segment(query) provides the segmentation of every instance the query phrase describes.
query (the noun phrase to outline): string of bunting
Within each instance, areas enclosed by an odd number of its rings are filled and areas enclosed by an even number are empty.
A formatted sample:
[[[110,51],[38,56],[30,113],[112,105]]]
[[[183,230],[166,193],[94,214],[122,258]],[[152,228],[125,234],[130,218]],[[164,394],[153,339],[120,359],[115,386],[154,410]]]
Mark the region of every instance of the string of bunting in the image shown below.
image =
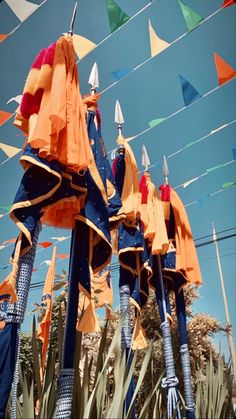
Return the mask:
[[[225,6],[223,6],[205,19],[182,2],[183,1],[178,0],[184,17],[186,21],[186,25],[188,30],[185,34],[189,32],[202,23],[217,13]],[[112,0],[108,0],[107,3],[108,15],[110,9],[117,12],[109,16],[110,25],[115,27],[117,29],[135,17],[149,7],[150,3],[133,16],[128,19],[126,14],[122,14],[121,10]],[[217,54],[214,51],[214,57],[219,85],[220,85],[230,80],[236,76],[236,71]],[[185,107],[202,97],[202,95],[192,86],[190,82],[181,75],[178,75],[180,79]],[[149,18],[149,29],[151,53],[151,58],[152,58],[169,46],[176,42],[176,40],[170,44],[158,37],[153,28]],[[76,50],[78,53],[78,45],[82,52],[79,54],[81,58],[83,54],[86,54],[92,50],[95,44],[86,43],[86,46],[80,35],[74,35],[75,39],[74,41]],[[0,148],[8,157],[0,165],[4,164],[22,150],[21,148],[14,147],[0,142]],[[119,80],[125,77],[130,73],[135,71],[147,62],[147,59],[145,62],[140,64],[130,72],[124,71],[121,69],[114,72],[117,78],[119,73]],[[7,122],[14,114],[4,111],[0,111],[0,126]],[[166,118],[157,118],[149,122],[149,129],[159,124],[174,115],[173,114]],[[18,95],[8,100],[7,104],[15,100],[19,104],[22,96]],[[113,84],[102,92],[103,93],[115,84]],[[115,21],[119,22],[115,26]],[[84,38],[85,42],[89,41],[85,38]]]

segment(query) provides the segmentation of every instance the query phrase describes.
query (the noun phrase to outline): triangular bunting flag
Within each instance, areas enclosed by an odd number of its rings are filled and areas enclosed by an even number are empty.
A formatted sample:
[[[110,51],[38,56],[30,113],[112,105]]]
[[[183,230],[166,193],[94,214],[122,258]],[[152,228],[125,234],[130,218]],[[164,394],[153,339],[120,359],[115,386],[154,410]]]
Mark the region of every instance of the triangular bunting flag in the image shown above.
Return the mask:
[[[50,266],[51,262],[51,260],[44,260],[46,261],[42,261],[39,266],[44,265],[44,264],[48,266]]]
[[[2,243],[4,246],[11,243],[15,243],[16,239],[16,236],[15,238],[6,240]]]
[[[121,79],[127,75],[131,72],[131,69],[127,69],[126,68],[122,69],[119,69],[115,71],[112,72],[112,74],[116,80],[120,80]]]
[[[151,57],[153,57],[158,54],[169,46],[169,43],[160,38],[155,32],[150,20],[149,18],[149,31],[150,43],[151,53]]]
[[[14,101],[19,104],[20,104],[22,99],[23,95],[18,95],[16,96],[11,98],[7,101],[7,105],[8,104],[13,101]]]
[[[10,212],[10,210],[12,206],[13,205],[7,206],[1,206],[0,204],[0,208],[8,212],[9,210]]]
[[[22,150],[19,148],[15,148],[17,147],[10,146],[6,144],[0,143],[0,149],[2,149],[5,154],[9,157],[13,157],[14,156]]]
[[[84,57],[95,48],[96,48],[97,45],[95,43],[84,37],[76,34],[73,34],[73,43],[75,51],[79,59],[81,59]]]
[[[181,8],[182,13],[184,17],[188,31],[192,30],[193,29],[204,19],[203,17],[188,6],[181,0],[178,0],[179,4]]]
[[[180,80],[182,88],[183,98],[185,106],[187,106],[196,100],[202,97],[202,95],[186,80],[183,76],[179,75]]]
[[[224,188],[229,188],[235,185],[236,185],[236,182],[225,182],[227,183],[223,183],[222,186]]]
[[[60,242],[61,241],[63,241],[69,238],[70,236],[65,237],[67,236],[61,236],[59,237],[50,237],[51,239],[56,240]]]
[[[30,16],[39,6],[35,4],[25,0],[5,0],[5,1],[12,10],[17,17],[22,22]]]
[[[4,41],[8,36],[8,34],[0,34],[0,43]]]
[[[232,5],[235,5],[236,4],[236,0],[225,0],[221,7],[224,8],[228,7]]]
[[[57,254],[57,258],[58,258],[62,260],[62,259],[66,259],[69,258],[69,254]]]
[[[13,114],[8,112],[2,111],[0,109],[0,126],[1,126],[10,119],[13,115]]]
[[[157,118],[155,119],[154,119],[148,122],[149,127],[152,128],[157,125],[158,125],[166,119],[164,118]]]
[[[199,177],[196,177],[192,179],[187,181],[181,185],[184,189],[185,188],[189,186],[191,184],[199,179]]]
[[[43,248],[47,248],[51,246],[53,243],[52,242],[48,242],[44,241],[46,242],[37,243],[37,245],[43,247]]]
[[[214,51],[214,57],[216,69],[218,77],[218,81],[219,85],[223,84],[228,81],[235,77],[236,77],[236,70],[235,70],[226,62],[217,54]]]
[[[114,0],[106,0],[106,3],[111,33],[118,29],[120,27],[130,19],[130,17],[118,6]]]

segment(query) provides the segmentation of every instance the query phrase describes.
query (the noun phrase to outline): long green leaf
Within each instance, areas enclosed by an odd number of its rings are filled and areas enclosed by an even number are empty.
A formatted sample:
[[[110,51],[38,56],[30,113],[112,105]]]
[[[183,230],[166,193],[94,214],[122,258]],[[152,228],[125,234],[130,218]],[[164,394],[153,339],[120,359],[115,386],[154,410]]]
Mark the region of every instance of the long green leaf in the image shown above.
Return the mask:
[[[117,345],[120,340],[121,331],[124,319],[120,319],[118,326],[114,335],[109,349],[101,370],[98,375],[94,388],[91,394],[84,413],[84,419],[88,419],[91,417],[90,414],[93,408],[96,398],[96,392],[101,378],[103,373],[107,366],[111,355],[114,349]]]
[[[126,418],[128,419],[130,416],[132,409],[134,403],[138,392],[143,380],[146,373],[147,368],[151,357],[152,347],[152,342],[149,346],[148,350],[143,361],[142,366],[140,371],[139,376],[135,389],[130,405],[127,413],[125,417]]]
[[[35,316],[33,316],[32,331],[32,342],[33,362],[33,369],[36,383],[37,387],[37,391],[39,400],[43,399],[42,398],[42,390],[40,374],[40,369],[39,354],[37,341],[36,334],[36,327]]]
[[[149,404],[154,394],[157,393],[157,389],[161,386],[161,381],[164,375],[164,370],[161,375],[159,377],[152,391],[149,395],[145,401],[144,405],[143,406],[139,415],[139,419],[144,419],[146,414],[148,410]],[[159,397],[157,396],[160,394],[156,394],[156,400],[155,402],[154,409],[155,411],[155,406],[157,411],[159,401]],[[157,404],[157,407],[156,405]]]

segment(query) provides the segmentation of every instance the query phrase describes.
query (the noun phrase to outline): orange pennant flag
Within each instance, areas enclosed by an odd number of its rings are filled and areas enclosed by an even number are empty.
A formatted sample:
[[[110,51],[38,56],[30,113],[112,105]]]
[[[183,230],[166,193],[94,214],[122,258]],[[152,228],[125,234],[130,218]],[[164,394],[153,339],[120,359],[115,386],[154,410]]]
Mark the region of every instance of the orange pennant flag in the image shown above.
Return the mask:
[[[4,41],[8,36],[8,34],[0,34],[0,43]]]
[[[4,241],[2,244],[3,245],[5,245],[11,243],[15,243],[16,239],[17,238],[12,238],[14,239],[9,239]]]
[[[1,126],[11,118],[14,114],[8,112],[2,111],[0,109],[0,126]]]
[[[236,70],[231,67],[227,62],[222,59],[219,55],[214,52],[214,57],[216,69],[218,77],[218,81],[219,85],[223,84],[228,81],[235,77],[236,77]]]
[[[140,317],[139,313],[137,319],[136,324],[134,338],[132,345],[132,349],[135,350],[139,349],[143,349],[147,347],[147,342],[145,336],[145,332],[141,325],[140,318]]]
[[[87,306],[80,320],[77,325],[77,330],[83,332],[87,333],[92,332],[99,332],[101,331],[97,316],[95,312],[94,302],[93,301],[89,301]]]
[[[38,243],[37,245],[42,247],[45,248],[49,247],[54,243],[50,242],[40,242],[42,243]]]
[[[57,254],[57,258],[62,259],[64,259],[69,258],[69,254]]]
[[[40,320],[38,331],[37,338],[41,340],[43,344],[42,349],[42,365],[45,365],[46,356],[48,344],[51,319],[53,303],[53,291],[52,291],[54,284],[55,271],[56,251],[56,245],[53,250],[52,258],[51,263],[48,270],[45,282],[43,293],[41,304],[42,310],[42,314]]]

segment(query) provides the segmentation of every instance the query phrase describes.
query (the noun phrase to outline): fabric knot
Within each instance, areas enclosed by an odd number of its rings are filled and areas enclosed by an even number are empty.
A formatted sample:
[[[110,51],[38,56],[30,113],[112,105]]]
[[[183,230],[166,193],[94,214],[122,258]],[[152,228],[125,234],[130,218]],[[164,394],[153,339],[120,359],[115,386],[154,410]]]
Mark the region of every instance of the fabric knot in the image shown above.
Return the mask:
[[[179,382],[178,378],[176,377],[164,377],[162,380],[162,381],[161,385],[163,389],[166,388],[177,387],[177,386]]]

